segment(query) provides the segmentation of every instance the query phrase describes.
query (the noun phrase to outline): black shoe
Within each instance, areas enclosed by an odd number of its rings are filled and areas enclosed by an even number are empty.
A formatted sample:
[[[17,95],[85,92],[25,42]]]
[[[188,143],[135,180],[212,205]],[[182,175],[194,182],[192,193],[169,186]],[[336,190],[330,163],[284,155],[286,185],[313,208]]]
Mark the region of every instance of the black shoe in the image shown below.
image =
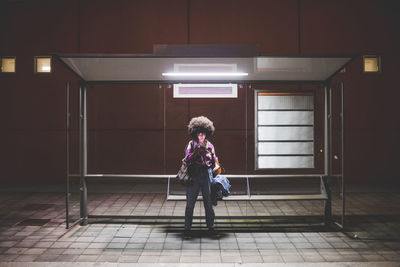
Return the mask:
[[[214,227],[209,227],[208,230],[208,234],[212,236],[216,235],[216,232]]]
[[[185,229],[184,232],[184,238],[190,238],[191,236],[191,230],[189,229]]]

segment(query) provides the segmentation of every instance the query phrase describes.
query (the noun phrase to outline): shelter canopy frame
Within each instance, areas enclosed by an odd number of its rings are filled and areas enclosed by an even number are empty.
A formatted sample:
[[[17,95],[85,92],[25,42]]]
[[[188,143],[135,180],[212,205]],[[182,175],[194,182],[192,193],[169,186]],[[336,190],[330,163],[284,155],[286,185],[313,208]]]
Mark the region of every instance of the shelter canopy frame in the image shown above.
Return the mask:
[[[169,178],[175,175],[111,174],[87,174],[87,139],[86,84],[141,83],[187,83],[191,82],[208,83],[269,83],[293,83],[316,82],[323,84],[325,89],[325,134],[324,173],[309,175],[226,175],[231,178],[245,177],[249,186],[249,178],[302,177],[321,177],[321,194],[315,198],[325,201],[325,224],[331,222],[331,198],[327,178],[333,177],[331,165],[332,158],[331,151],[332,136],[331,123],[331,78],[355,59],[356,55],[314,56],[255,56],[251,55],[235,57],[225,56],[172,56],[148,55],[96,54],[62,54],[54,56],[80,78],[79,99],[79,143],[80,173],[76,175],[69,173],[69,121],[70,117],[69,106],[69,83],[67,82],[66,124],[67,138],[67,184],[66,197],[67,229],[78,223],[86,224],[89,217],[99,217],[94,215],[88,215],[87,204],[87,190],[86,179],[93,177],[137,178],[141,177],[154,178]],[[68,218],[69,188],[69,180],[71,176],[80,177],[80,218],[70,223]],[[341,178],[342,206],[341,220],[333,222],[341,228],[344,228],[345,200],[344,194],[343,149],[343,128],[344,124],[343,95],[343,82],[341,86],[342,108],[341,114],[342,132]],[[287,197],[280,195],[265,198],[271,200],[312,199],[311,196],[292,195]],[[242,200],[264,200],[259,196],[252,199],[249,195],[238,199]],[[120,216],[103,216],[101,217],[114,218],[120,218]]]
[[[354,56],[268,56],[242,57],[165,57],[145,55],[120,55],[112,54],[106,55],[75,54],[71,55],[55,55],[86,83],[105,82],[184,82],[192,81],[213,82],[262,82],[269,81],[292,82],[325,82],[353,60]]]

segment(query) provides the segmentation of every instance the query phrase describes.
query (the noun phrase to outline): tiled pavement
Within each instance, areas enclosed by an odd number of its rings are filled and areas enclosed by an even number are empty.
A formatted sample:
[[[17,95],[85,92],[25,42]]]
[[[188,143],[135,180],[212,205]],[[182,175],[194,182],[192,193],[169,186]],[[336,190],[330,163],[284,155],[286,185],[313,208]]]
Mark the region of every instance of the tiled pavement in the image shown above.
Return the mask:
[[[319,222],[323,213],[323,203],[319,201],[221,201],[215,209],[217,215],[272,216],[261,219],[240,219],[236,220],[218,219],[216,224],[218,231],[215,236],[209,236],[205,230],[204,219],[196,220],[192,238],[185,238],[182,234],[183,219],[145,219],[138,217],[130,220],[122,219],[110,220],[106,222],[102,219],[90,219],[87,226],[76,225],[69,230],[65,229],[65,196],[61,193],[21,193],[1,192],[0,199],[0,266],[24,266],[28,263],[74,263],[83,262],[82,266],[93,266],[93,263],[110,263],[110,266],[121,266],[125,263],[225,263],[229,266],[240,264],[267,263],[292,263],[298,266],[315,266],[350,263],[354,266],[400,266],[400,193],[354,193],[347,195],[347,232],[341,232],[331,228],[325,228],[318,224],[309,225],[309,223]],[[89,214],[101,215],[106,214],[140,216],[183,216],[185,202],[173,201],[166,201],[164,193],[131,193],[109,194],[105,193],[89,195]],[[202,203],[198,201],[194,215],[204,216]],[[333,210],[335,214],[339,211],[340,202],[334,201]],[[28,221],[24,219],[48,219],[48,221]],[[303,215],[309,216],[314,220],[304,220]]]

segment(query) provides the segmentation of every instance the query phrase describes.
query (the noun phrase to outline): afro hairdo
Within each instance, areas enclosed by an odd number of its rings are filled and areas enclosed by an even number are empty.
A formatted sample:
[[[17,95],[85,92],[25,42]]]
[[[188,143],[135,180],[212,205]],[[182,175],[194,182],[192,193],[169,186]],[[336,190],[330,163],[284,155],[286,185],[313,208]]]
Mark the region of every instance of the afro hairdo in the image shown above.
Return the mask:
[[[206,117],[202,116],[198,116],[200,117],[196,117],[192,118],[188,126],[188,131],[192,138],[192,139],[196,140],[197,138],[197,134],[203,132],[201,133],[205,133],[207,137],[209,137],[214,133],[215,129],[213,122]]]

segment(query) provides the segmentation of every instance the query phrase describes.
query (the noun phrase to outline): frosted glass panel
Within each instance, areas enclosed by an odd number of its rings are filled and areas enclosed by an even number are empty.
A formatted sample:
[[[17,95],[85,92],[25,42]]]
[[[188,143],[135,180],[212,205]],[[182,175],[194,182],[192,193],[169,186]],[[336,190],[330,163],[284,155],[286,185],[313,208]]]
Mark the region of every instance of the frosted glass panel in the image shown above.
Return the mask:
[[[256,154],[257,160],[257,168],[261,169],[274,168],[314,168],[314,94],[311,92],[289,92],[281,91],[277,92],[259,91],[256,98],[257,102],[256,104],[257,108],[256,112],[257,142]]]
[[[265,141],[272,140],[270,141],[279,140],[313,140],[313,127],[259,127],[258,130],[258,136],[259,140],[267,140]]]
[[[261,125],[312,125],[314,121],[313,111],[258,111],[258,124]]]
[[[237,98],[237,84],[174,84],[173,86],[174,94],[174,98]]]
[[[258,168],[313,168],[314,166],[314,157],[312,156],[279,156],[275,157],[271,156],[260,156],[258,159]]]
[[[258,95],[258,109],[292,109],[290,110],[297,109],[313,109],[313,95],[287,95],[288,96],[282,95]]]
[[[292,142],[288,143],[276,142],[262,142],[258,144],[258,153],[261,154],[295,154],[313,154],[314,150],[313,149],[313,142]]]

